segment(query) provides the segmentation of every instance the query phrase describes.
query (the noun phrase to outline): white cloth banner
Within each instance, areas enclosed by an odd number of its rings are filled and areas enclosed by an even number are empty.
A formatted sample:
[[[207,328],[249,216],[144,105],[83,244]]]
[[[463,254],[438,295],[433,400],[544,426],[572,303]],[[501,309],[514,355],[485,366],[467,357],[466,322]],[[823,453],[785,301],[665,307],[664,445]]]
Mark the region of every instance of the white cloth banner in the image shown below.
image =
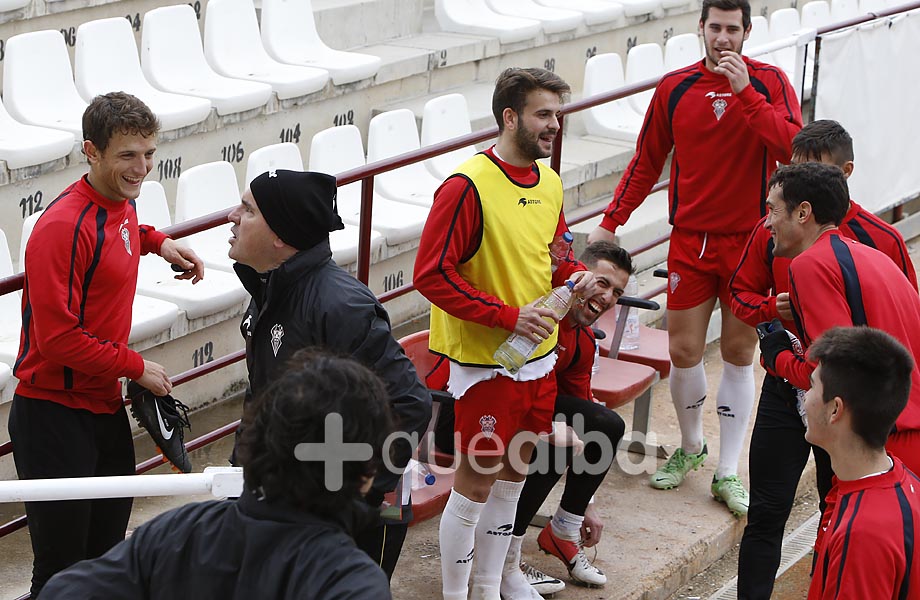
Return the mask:
[[[836,119],[848,130],[854,140],[855,170],[848,182],[852,198],[871,212],[879,212],[920,194],[920,170],[916,167],[920,154],[920,136],[915,128],[918,121],[918,99],[920,95],[920,11],[916,11],[881,19],[853,28],[823,36],[819,58],[817,92],[815,98],[815,119]]]

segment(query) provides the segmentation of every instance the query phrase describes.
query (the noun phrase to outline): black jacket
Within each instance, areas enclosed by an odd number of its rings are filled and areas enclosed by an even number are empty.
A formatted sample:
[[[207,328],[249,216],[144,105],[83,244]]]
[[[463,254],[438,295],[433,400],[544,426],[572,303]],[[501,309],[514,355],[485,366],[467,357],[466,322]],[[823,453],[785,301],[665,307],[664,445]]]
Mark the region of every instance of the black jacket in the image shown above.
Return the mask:
[[[349,525],[329,520],[286,506],[257,500],[253,493],[245,491],[238,501],[211,501],[189,504],[160,515],[137,529],[131,537],[115,546],[100,558],[80,562],[55,576],[43,589],[41,598],[89,600],[147,599],[151,600],[212,599],[228,600],[235,599],[385,600],[391,598],[387,576],[365,553],[357,548],[348,533]]]
[[[388,313],[368,288],[333,262],[328,240],[295,255],[269,274],[260,274],[247,266],[236,263],[234,269],[252,298],[241,325],[246,344],[249,384],[247,400],[263,391],[297,350],[312,346],[351,356],[375,372],[386,384],[399,430],[421,436],[427,428],[431,413],[431,397],[426,387],[420,382],[413,365],[392,335]],[[369,497],[382,498],[382,494],[395,488],[400,475],[380,469],[376,477]],[[405,439],[394,442],[393,465],[402,468],[407,464],[413,450]]]

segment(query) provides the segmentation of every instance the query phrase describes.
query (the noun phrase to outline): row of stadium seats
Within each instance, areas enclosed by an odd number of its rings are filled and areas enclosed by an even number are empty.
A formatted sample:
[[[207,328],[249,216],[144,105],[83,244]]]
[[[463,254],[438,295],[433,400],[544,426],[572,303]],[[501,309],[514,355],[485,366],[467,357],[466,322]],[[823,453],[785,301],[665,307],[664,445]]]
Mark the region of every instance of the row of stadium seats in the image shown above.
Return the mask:
[[[212,0],[208,5],[203,43],[194,10],[188,5],[161,7],[144,14],[140,59],[130,23],[118,17],[87,22],[78,27],[73,70],[61,31],[47,30],[15,35],[5,42],[3,106],[0,110],[0,158],[13,168],[50,161],[68,155],[82,135],[80,119],[87,104],[95,95],[117,89],[132,93],[146,102],[159,117],[165,130],[179,129],[204,121],[214,108],[218,115],[261,109],[274,94],[280,99],[307,95],[324,89],[329,79],[337,86],[374,76],[381,61],[377,56],[334,50],[325,45],[316,33],[311,0],[263,0],[261,36],[252,0]],[[67,132],[42,130],[37,127]]]
[[[642,18],[660,10],[687,6],[687,0],[435,0],[435,12],[438,23],[444,31],[498,37],[502,43],[512,43],[534,38],[541,30],[549,35],[574,30],[580,26],[589,26],[614,22],[627,18]]]

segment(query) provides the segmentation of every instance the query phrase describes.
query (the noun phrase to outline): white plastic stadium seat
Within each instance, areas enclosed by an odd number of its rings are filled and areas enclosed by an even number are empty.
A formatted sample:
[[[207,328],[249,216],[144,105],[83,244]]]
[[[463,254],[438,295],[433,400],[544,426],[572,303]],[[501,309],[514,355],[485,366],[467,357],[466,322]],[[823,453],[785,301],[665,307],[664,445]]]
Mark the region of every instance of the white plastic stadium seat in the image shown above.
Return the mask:
[[[0,361],[8,365],[13,365],[18,354],[21,329],[21,291],[0,295]],[[0,229],[0,278],[5,278],[15,274],[11,260],[11,256],[5,232]]]
[[[77,92],[68,52],[62,34],[57,30],[43,30],[17,35],[7,39],[3,70],[3,101],[11,116],[23,123],[69,131],[82,141],[82,116],[88,104]]]
[[[0,160],[5,161],[9,169],[17,169],[28,166],[36,165],[66,156],[73,150],[75,141],[74,135],[70,132],[23,124],[16,121],[9,115],[0,101]]]
[[[434,4],[436,19],[441,30],[449,32],[489,36],[498,38],[501,43],[506,44],[532,39],[540,33],[541,27],[539,20],[501,15],[490,9],[484,0],[435,0]]]
[[[247,188],[255,177],[270,170],[281,169],[296,171],[303,171],[303,162],[299,150],[295,144],[287,142],[262,147],[251,153],[247,161],[246,178]],[[358,256],[359,230],[356,226],[346,223],[344,229],[330,232],[329,241],[334,260],[340,265],[354,263]],[[372,230],[370,239],[372,255],[378,251],[383,242],[383,237],[379,232]]]
[[[372,118],[368,127],[368,148],[367,163],[372,163],[419,149],[420,143],[414,114],[409,109],[399,109],[380,113]],[[375,177],[375,190],[385,197],[402,202],[427,207],[431,207],[434,193],[442,181],[429,173],[422,162],[418,162],[380,174]]]
[[[695,33],[687,33],[670,37],[665,44],[664,59],[666,72],[673,71],[700,61],[703,56],[703,51],[699,35]]]
[[[462,94],[447,94],[430,100],[424,105],[421,133],[421,146],[428,146],[471,133],[471,128],[467,102]],[[467,146],[448,153],[427,159],[424,163],[430,173],[440,180],[447,178],[461,164],[476,153],[475,146]]]
[[[162,300],[176,304],[180,310],[184,310],[188,319],[195,319],[214,314],[241,304],[249,296],[235,275],[214,269],[206,270],[205,279],[197,285],[193,285],[190,280],[175,280],[175,273],[167,262],[158,256],[150,254],[140,258],[137,294]],[[149,224],[161,230],[171,224],[164,194],[152,193],[137,204],[139,221],[144,224]],[[180,239],[179,243],[186,243]]]
[[[75,54],[75,78],[77,90],[87,102],[97,95],[120,89],[139,98],[158,116],[163,130],[172,130],[199,123],[209,116],[212,103],[207,99],[158,91],[146,80],[142,72],[132,27],[124,17],[114,17],[84,23],[78,27]]]
[[[486,0],[487,5],[494,11],[500,14],[513,17],[534,19],[539,21],[544,32],[549,34],[575,30],[584,20],[581,13],[570,10],[549,7],[541,5],[532,0]]]
[[[769,28],[771,41],[792,37],[801,27],[798,10],[792,8],[782,8],[774,11],[770,17]],[[796,46],[792,45],[774,52],[773,55],[777,65],[785,72],[790,81],[794,81]]]
[[[838,22],[861,16],[859,9],[858,0],[831,0],[830,6],[831,12],[831,18],[832,22]]]
[[[628,99],[621,99],[591,108],[582,113],[588,134],[622,141],[632,144],[636,142],[643,123],[643,117],[629,104]],[[616,53],[605,53],[596,55],[588,60],[585,66],[583,93],[585,98],[616,89],[625,86],[621,57]]]
[[[538,4],[549,7],[565,9],[582,12],[586,25],[593,25],[609,23],[616,21],[624,16],[624,8],[619,2],[615,2],[611,0],[535,0]]]
[[[661,7],[661,0],[616,0],[624,6],[625,15],[628,17],[640,17],[649,15]]]
[[[345,125],[320,131],[312,137],[309,170],[337,175],[365,165],[364,151],[359,130],[353,125]],[[375,194],[373,205],[372,228],[382,234],[389,245],[395,245],[418,238],[427,219],[429,210],[423,207],[392,201]],[[361,181],[338,188],[338,211],[345,224],[360,225]]]
[[[194,9],[188,4],[154,8],[145,14],[143,20],[141,48],[141,64],[146,78],[156,87],[164,91],[200,97],[209,100],[220,115],[242,112],[266,105],[272,94],[272,87],[265,83],[225,77],[214,72],[205,59],[197,20]]]
[[[217,161],[199,165],[183,170],[178,180],[175,208],[175,222],[180,223],[226,209],[231,209],[240,203],[240,194],[234,168],[228,161]],[[184,239],[185,243],[197,253],[209,268],[232,272],[233,261],[228,256],[231,223],[227,223],[192,235]]]
[[[284,64],[271,58],[266,51],[262,43],[255,9],[251,0],[210,0],[208,3],[204,31],[204,52],[208,62],[215,71],[224,76],[263,82],[271,85],[279,99],[287,99],[307,95],[323,89],[330,78],[327,70],[310,67]]]
[[[628,85],[655,77],[659,77],[665,73],[663,55],[661,46],[656,43],[648,43],[635,46],[627,53],[625,78]],[[629,96],[630,105],[644,117],[654,93],[654,88]]]
[[[17,10],[26,6],[30,3],[31,0],[0,0],[0,12],[5,12],[10,11]]]
[[[801,21],[802,28],[810,28],[819,29],[831,23],[831,11],[829,3],[825,0],[814,0],[802,6]],[[814,57],[815,49],[815,42],[810,42],[807,48],[805,65],[804,86],[804,99],[811,99],[815,61]]]
[[[771,42],[768,22],[766,18],[760,15],[752,16],[751,23],[751,32],[747,41],[744,42],[742,53],[747,56],[751,56],[750,51],[767,44]],[[772,53],[766,53],[753,56],[756,60],[769,64],[776,65],[776,60]]]
[[[327,70],[336,86],[372,77],[376,74],[382,61],[379,57],[366,54],[336,50],[328,47],[320,38],[316,29],[311,0],[263,0],[261,10],[261,31],[263,44],[270,55],[275,59],[284,63],[321,68]]]

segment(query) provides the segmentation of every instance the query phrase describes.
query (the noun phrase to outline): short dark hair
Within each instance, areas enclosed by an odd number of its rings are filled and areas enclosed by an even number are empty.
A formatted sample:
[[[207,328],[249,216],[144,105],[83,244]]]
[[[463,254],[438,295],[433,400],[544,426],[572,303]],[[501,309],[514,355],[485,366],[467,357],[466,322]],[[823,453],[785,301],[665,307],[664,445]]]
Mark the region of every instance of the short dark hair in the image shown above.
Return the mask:
[[[636,271],[630,255],[628,251],[613,242],[605,240],[601,240],[592,243],[585,248],[580,256],[580,260],[590,269],[594,268],[600,260],[606,260],[615,266],[631,275]]]
[[[824,403],[840,396],[853,415],[851,421],[854,431],[870,448],[883,449],[897,418],[906,405],[909,397],[914,360],[909,351],[895,338],[881,330],[862,326],[858,327],[836,327],[828,330],[809,348],[809,359],[820,364]]]
[[[823,156],[828,155],[836,165],[841,167],[847,162],[854,160],[853,141],[851,136],[841,124],[834,120],[825,119],[814,121],[804,126],[794,137],[792,141],[792,155],[797,156],[806,161],[821,162]]]
[[[714,8],[726,11],[742,10],[742,21],[743,29],[746,31],[751,24],[751,7],[748,0],[703,0],[700,21],[701,23],[705,23],[709,16],[710,8]]]
[[[492,99],[492,111],[501,132],[504,127],[502,114],[506,108],[511,108],[518,115],[522,114],[528,94],[535,90],[547,90],[558,95],[561,101],[565,102],[572,89],[561,77],[550,71],[539,68],[517,68],[513,67],[504,70],[497,78]]]
[[[378,376],[354,360],[313,349],[299,350],[290,360],[285,370],[245,411],[238,452],[247,488],[261,493],[268,501],[284,503],[315,514],[332,515],[339,513],[344,505],[358,496],[365,477],[373,476],[382,461],[381,453],[386,438],[395,428],[385,386]],[[335,413],[342,417],[342,444],[370,444],[374,455],[367,461],[344,461],[342,469],[342,488],[330,491],[325,484],[325,461],[302,461],[295,457],[295,447],[302,443],[325,443],[326,416]]]
[[[840,225],[850,206],[849,193],[845,175],[839,167],[812,162],[779,167],[771,176],[768,187],[772,190],[776,186],[780,186],[783,201],[790,212],[806,201],[810,203],[816,222],[820,225],[831,223]]]
[[[133,135],[139,134],[146,138],[156,134],[160,129],[160,124],[156,116],[144,102],[132,95],[122,92],[113,92],[96,96],[85,110],[82,119],[83,138],[92,142],[99,151],[104,151],[115,134]]]

